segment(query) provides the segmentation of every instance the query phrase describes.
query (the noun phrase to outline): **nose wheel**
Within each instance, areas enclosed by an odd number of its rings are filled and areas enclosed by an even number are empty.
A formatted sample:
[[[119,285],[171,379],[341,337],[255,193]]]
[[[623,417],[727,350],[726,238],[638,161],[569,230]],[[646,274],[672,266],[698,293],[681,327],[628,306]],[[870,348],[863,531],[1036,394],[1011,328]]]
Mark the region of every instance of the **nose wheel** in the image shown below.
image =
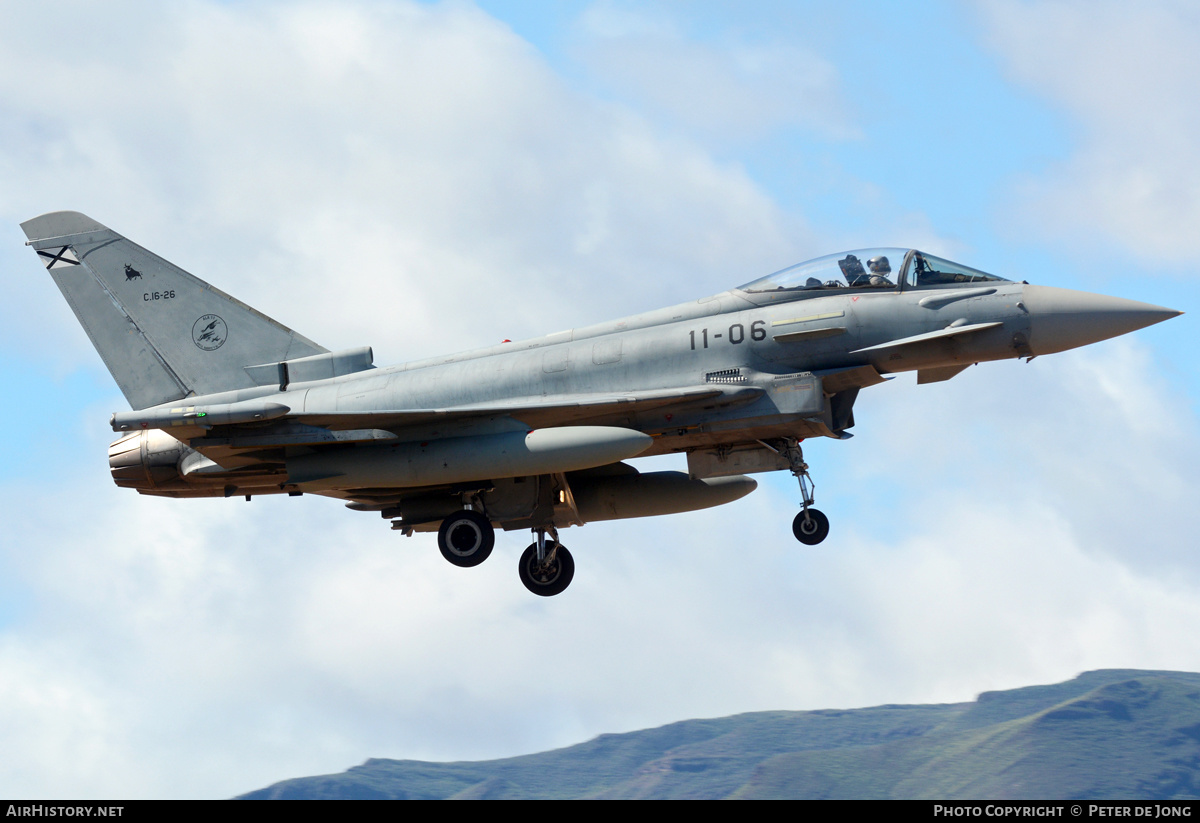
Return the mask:
[[[549,541],[545,529],[536,529],[537,540],[523,552],[519,561],[519,575],[522,583],[528,590],[537,595],[546,597],[559,594],[569,586],[574,574],[574,561],[569,551],[558,542],[557,535],[553,530]]]
[[[807,545],[817,545],[827,537],[829,530],[829,522],[827,517],[820,511],[814,508],[805,508],[794,518],[792,526],[793,534],[798,541]]]

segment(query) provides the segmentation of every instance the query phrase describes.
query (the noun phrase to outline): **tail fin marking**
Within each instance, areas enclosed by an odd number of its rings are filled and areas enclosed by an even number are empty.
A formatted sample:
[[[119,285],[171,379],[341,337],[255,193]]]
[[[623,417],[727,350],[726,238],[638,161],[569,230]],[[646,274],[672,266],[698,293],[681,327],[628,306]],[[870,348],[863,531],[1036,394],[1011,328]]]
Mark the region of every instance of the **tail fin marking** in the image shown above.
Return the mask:
[[[324,348],[87,217],[75,212],[55,212],[21,223],[26,234],[133,409],[140,409],[188,396],[256,386],[244,367],[271,361],[277,362],[324,353]]]

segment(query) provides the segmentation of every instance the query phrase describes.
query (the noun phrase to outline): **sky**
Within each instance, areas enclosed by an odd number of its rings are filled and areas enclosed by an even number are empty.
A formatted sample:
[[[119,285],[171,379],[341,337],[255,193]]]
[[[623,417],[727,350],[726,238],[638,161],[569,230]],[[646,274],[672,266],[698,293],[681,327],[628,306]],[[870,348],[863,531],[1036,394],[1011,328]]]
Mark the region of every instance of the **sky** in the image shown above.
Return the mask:
[[[976,2],[360,2],[5,2],[0,2],[0,270],[9,295],[0,306],[0,419],[8,436],[0,461],[0,795],[53,798],[221,798],[297,776],[341,771],[370,757],[465,761],[534,752],[679,720],[749,712],[971,700],[982,691],[1061,681],[1088,669],[1122,667],[1200,671],[1200,465],[1196,242],[1200,220],[1199,9],[1191,2],[980,0]],[[559,598],[534,598],[519,585],[514,562],[529,536],[501,533],[491,560],[469,571],[444,562],[431,535],[402,538],[378,518],[317,497],[179,501],[145,498],[113,486],[106,462],[110,414],[128,407],[20,231],[20,221],[63,208],[83,212],[333,350],[370,344],[383,365],[583,326],[715,293],[808,258],[865,246],[911,246],[1013,279],[1138,299],[1188,312],[1164,324],[1070,353],[973,367],[949,382],[917,387],[911,374],[861,393],[853,440],[805,443],[832,534],[820,547],[800,547],[789,534],[799,492],[788,474],[760,475],[756,493],[717,510],[564,531],[578,571]],[[682,458],[657,458],[640,467],[684,469]]]

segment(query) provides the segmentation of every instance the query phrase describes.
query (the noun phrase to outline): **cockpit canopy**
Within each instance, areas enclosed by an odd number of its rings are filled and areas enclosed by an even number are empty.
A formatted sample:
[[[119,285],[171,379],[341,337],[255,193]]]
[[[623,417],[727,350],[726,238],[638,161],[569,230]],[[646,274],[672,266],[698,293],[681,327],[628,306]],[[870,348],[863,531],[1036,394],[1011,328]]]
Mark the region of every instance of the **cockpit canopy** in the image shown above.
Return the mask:
[[[933,287],[944,287],[958,284],[988,282],[1009,282],[1002,278],[915,250],[895,248],[878,248],[830,255],[794,265],[739,287],[740,292],[769,295],[788,292],[790,297],[798,296],[796,292],[814,292],[841,289],[883,289]]]

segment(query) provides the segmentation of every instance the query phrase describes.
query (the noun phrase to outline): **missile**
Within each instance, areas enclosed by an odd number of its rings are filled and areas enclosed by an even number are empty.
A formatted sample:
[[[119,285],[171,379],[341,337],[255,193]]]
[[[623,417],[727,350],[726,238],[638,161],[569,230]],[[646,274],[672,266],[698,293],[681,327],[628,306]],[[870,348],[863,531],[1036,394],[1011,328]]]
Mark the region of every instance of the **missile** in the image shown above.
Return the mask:
[[[574,471],[609,464],[638,455],[652,445],[653,437],[628,428],[594,426],[572,426],[389,444],[360,446],[296,456],[287,460],[288,485],[304,491],[374,487],[405,488]]]
[[[273,419],[287,415],[292,410],[287,405],[259,400],[251,400],[227,404],[218,404],[203,406],[158,407],[147,409],[114,413],[110,420],[113,431],[128,431],[142,429],[165,429],[175,427],[198,427],[207,429],[219,425],[241,424]]]
[[[619,474],[606,476],[579,476],[571,479],[571,486],[575,505],[581,519],[586,522],[653,516],[691,511],[729,503],[751,493],[758,485],[754,479],[740,475],[705,478],[692,478],[685,472],[664,471],[658,472]]]

